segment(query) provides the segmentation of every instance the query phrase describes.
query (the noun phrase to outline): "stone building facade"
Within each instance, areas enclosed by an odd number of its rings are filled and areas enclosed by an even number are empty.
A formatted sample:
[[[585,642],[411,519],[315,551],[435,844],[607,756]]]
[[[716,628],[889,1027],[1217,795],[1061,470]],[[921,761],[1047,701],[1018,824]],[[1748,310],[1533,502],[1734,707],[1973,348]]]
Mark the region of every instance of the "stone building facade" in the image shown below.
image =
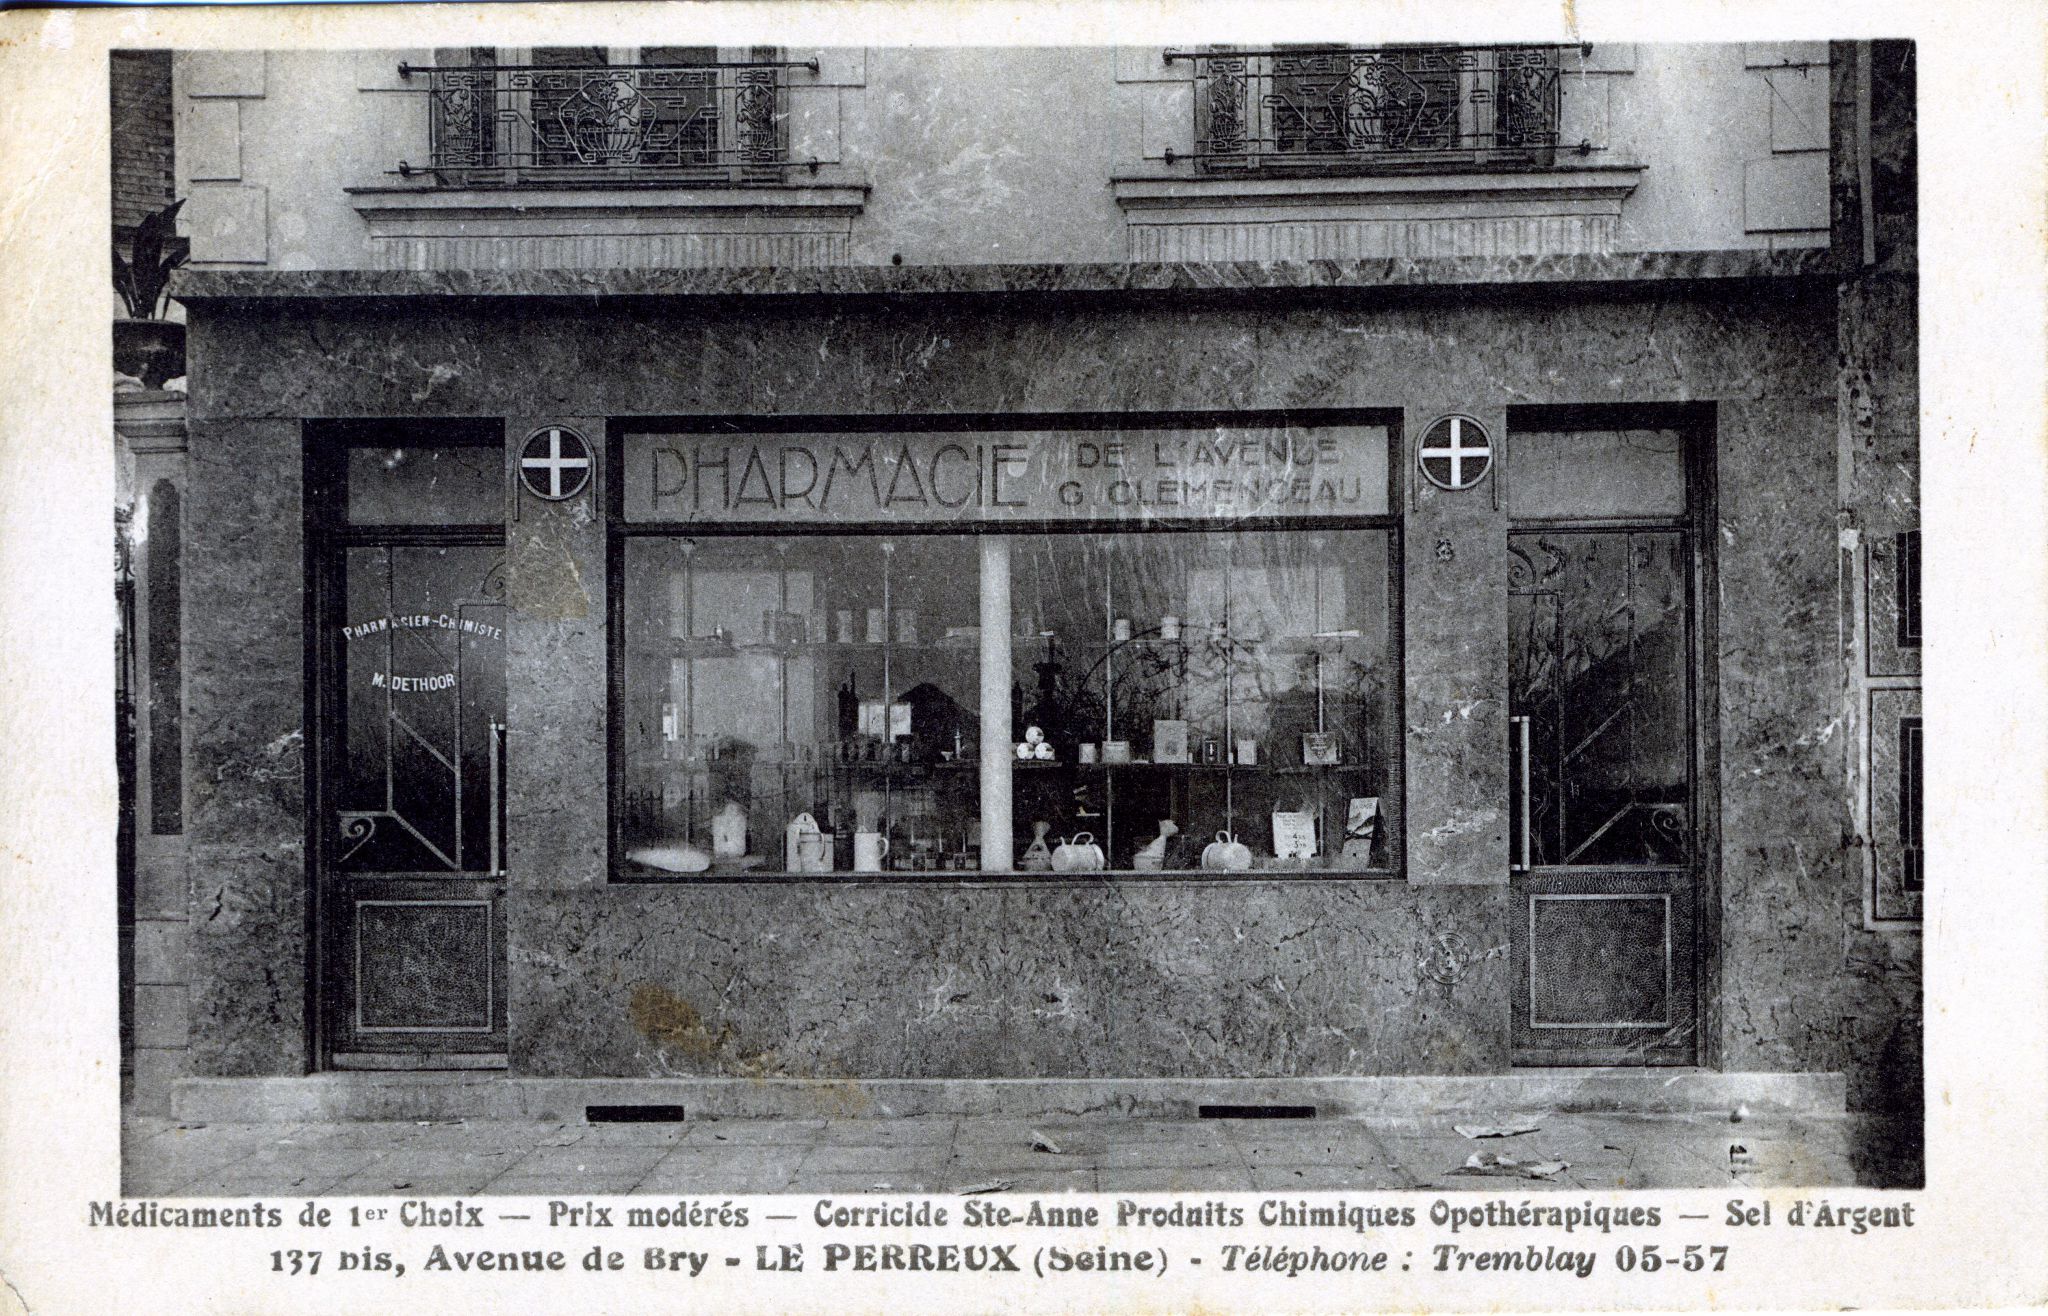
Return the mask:
[[[1350,1100],[1383,1079],[1632,1074],[1781,1075],[1814,1102],[1909,1111],[1919,1103],[1917,421],[1911,47],[1845,44],[1338,50],[517,50],[179,53],[177,166],[194,259],[175,287],[191,325],[182,537],[183,1110],[263,1100],[331,1110],[564,1109],[603,1099],[794,1111],[827,1099],[901,1110]]]

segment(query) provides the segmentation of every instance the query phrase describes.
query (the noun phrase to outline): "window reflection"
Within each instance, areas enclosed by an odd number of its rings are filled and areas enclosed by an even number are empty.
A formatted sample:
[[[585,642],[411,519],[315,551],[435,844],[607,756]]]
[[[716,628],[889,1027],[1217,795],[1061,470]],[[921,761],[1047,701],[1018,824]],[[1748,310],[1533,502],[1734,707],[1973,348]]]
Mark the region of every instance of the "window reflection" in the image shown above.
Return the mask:
[[[1010,671],[983,671],[980,630],[983,559],[974,536],[901,534],[631,538],[625,541],[619,849],[629,875],[979,871],[981,865],[982,682],[1007,684],[1011,725],[994,729],[1008,774],[1017,866],[1048,866],[1060,841],[1101,850],[1089,869],[1198,869],[1220,833],[1245,845],[1244,868],[1389,871],[1398,824],[1392,754],[1398,690],[1389,612],[1390,534],[1364,530],[1249,533],[1033,534],[1010,540]]]
[[[627,625],[622,840],[630,865],[646,872],[789,870],[800,866],[791,828],[831,839],[805,843],[802,871],[850,871],[859,834],[888,839],[892,860],[930,871],[967,867],[977,838],[978,564],[971,538],[803,536],[787,538],[635,539],[626,544]]]
[[[343,714],[342,763],[334,789],[339,829],[336,865],[353,872],[501,872],[504,858],[503,779],[505,689],[502,549],[482,546],[375,546],[348,549],[344,561],[345,614],[341,622],[342,681],[334,697]]]
[[[1050,769],[1019,763],[1013,823],[1017,836],[1091,834],[1111,869],[1131,869],[1168,822],[1174,824],[1158,859],[1164,869],[1197,869],[1220,833],[1247,847],[1251,868],[1386,869],[1395,802],[1389,754],[1396,687],[1388,625],[1389,536],[1380,531],[1042,537],[1019,544],[1012,592],[1018,642],[1012,688],[1020,726],[1041,728],[1055,755]]]
[[[1686,552],[1679,531],[1654,532],[1536,533],[1510,536],[1510,713],[1527,724],[1526,802],[1517,800],[1518,819],[1526,818],[1528,862],[1544,865],[1667,865],[1685,862],[1690,829],[1689,723],[1686,666]]]

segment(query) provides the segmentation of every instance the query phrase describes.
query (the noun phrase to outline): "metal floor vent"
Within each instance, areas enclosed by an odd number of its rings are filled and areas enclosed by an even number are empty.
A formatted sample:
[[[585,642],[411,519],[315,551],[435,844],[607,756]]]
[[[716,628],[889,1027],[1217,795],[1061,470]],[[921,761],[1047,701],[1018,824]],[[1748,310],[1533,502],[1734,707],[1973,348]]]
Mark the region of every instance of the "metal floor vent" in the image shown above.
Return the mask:
[[[643,1104],[639,1105],[588,1105],[585,1109],[585,1121],[590,1124],[617,1123],[685,1122],[685,1107],[678,1104]]]
[[[1198,1106],[1198,1116],[1204,1119],[1314,1119],[1318,1109],[1312,1105],[1242,1105],[1221,1104]]]

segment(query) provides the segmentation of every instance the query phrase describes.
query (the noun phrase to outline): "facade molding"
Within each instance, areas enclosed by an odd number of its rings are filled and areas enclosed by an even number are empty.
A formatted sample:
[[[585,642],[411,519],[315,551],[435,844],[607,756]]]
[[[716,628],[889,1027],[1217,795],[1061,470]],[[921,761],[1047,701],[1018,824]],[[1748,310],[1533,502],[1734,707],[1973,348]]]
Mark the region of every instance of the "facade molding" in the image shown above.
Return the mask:
[[[1328,177],[1195,177],[1182,174],[1130,174],[1111,179],[1119,205],[1127,210],[1174,208],[1207,205],[1377,205],[1418,201],[1459,203],[1461,214],[1474,214],[1489,203],[1536,200],[1620,203],[1634,190],[1645,170],[1639,165],[1614,165],[1597,167],[1453,173],[1439,172]]]
[[[1497,1074],[1291,1076],[1281,1077],[862,1079],[859,1088],[895,1116],[1057,1118],[1108,1108],[1127,1118],[1187,1119],[1204,1103],[1314,1105],[1320,1118],[1351,1118],[1414,1111],[1487,1111],[1528,1107],[1666,1114],[1749,1105],[1759,1110],[1837,1118],[1847,1106],[1846,1077],[1839,1071],[1788,1072],[1554,1068]],[[197,1122],[274,1122],[387,1118],[395,1096],[420,1118],[576,1120],[588,1104],[685,1104],[693,1119],[811,1118],[845,1092],[844,1081],[774,1077],[524,1077],[445,1071],[428,1075],[383,1071],[292,1077],[191,1077],[176,1085],[175,1116]]]
[[[1604,255],[1611,251],[1622,207],[1644,172],[1637,166],[1475,174],[1414,174],[1329,178],[1126,177],[1113,180],[1117,203],[1125,211],[1130,257],[1137,261],[1409,258],[1529,255]]]
[[[1839,260],[1828,248],[1777,251],[1747,249],[1564,256],[1512,256],[1079,264],[841,266],[767,269],[358,269],[334,270],[184,269],[172,278],[171,296],[190,305],[214,301],[432,297],[739,296],[823,296],[1036,293],[1212,292],[1494,285],[1563,286],[1840,278]]]
[[[373,265],[385,270],[496,269],[703,268],[840,264],[847,260],[852,219],[864,209],[868,186],[835,170],[803,183],[768,186],[551,189],[401,188],[350,189],[352,204],[368,225]]]
[[[188,436],[186,423],[187,397],[184,393],[159,390],[127,389],[113,393],[113,418],[115,431],[126,443],[130,451],[138,455],[183,454],[187,449]]]

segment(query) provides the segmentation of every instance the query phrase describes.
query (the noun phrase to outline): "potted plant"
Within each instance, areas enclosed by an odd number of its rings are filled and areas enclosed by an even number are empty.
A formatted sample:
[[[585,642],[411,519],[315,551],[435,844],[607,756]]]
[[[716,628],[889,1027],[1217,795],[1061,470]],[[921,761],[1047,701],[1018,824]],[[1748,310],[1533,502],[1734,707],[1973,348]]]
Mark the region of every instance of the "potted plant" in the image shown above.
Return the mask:
[[[114,285],[129,314],[114,321],[114,362],[117,372],[140,378],[148,389],[161,389],[168,380],[185,374],[185,325],[161,318],[169,276],[188,259],[188,248],[175,238],[175,218],[183,199],[145,217],[136,227],[126,258],[117,242],[113,249]]]

